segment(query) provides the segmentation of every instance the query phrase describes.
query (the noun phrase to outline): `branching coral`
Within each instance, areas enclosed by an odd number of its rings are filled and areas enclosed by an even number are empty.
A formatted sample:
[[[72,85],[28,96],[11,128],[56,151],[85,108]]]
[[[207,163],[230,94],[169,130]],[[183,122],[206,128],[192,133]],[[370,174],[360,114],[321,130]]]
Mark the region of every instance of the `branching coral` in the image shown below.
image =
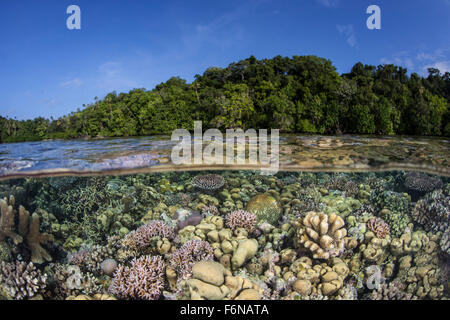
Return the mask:
[[[103,273],[102,262],[109,258],[114,257],[118,250],[119,243],[118,236],[108,237],[108,243],[104,246],[100,245],[96,245],[89,247],[82,247],[77,251],[69,255],[69,263],[75,265],[79,266],[83,272],[89,272],[98,275]]]
[[[188,279],[191,275],[192,265],[197,262],[207,260],[213,260],[213,249],[209,243],[205,241],[195,240],[190,240],[172,254],[172,258],[170,262],[171,268],[177,272],[179,279]]]
[[[160,256],[148,256],[148,255],[133,259],[130,266],[119,265],[115,273],[114,279],[109,289],[110,293],[124,299],[134,299],[155,300],[159,298],[164,287],[165,264],[163,258]]]
[[[345,223],[342,218],[333,213],[329,215],[322,213],[318,213],[311,211],[299,222],[297,233],[297,242],[312,252],[315,259],[325,259],[325,260],[338,255],[343,252],[345,243],[344,237],[347,235],[347,231],[344,227]]]
[[[370,219],[367,223],[367,225],[368,229],[375,233],[377,237],[378,238],[382,239],[386,238],[386,236],[390,235],[390,230],[389,225],[380,218],[375,217]]]
[[[4,292],[7,298],[18,300],[29,299],[39,294],[43,294],[46,288],[47,283],[47,275],[42,275],[40,271],[36,269],[33,263],[17,262],[11,263],[0,262],[0,295]]]
[[[393,281],[388,284],[381,284],[377,290],[373,290],[369,295],[370,300],[417,300],[418,297],[404,291],[406,286],[398,281]]]
[[[161,239],[166,238],[172,240],[175,236],[174,229],[162,221],[156,220],[151,220],[151,221],[126,235],[122,242],[124,246],[131,250],[138,251],[144,249],[151,244],[152,238],[157,237]]]
[[[248,212],[244,210],[238,210],[232,212],[226,216],[225,221],[227,226],[234,231],[235,230],[239,228],[243,228],[249,233],[251,233],[254,229],[256,225],[257,219],[256,215],[252,213]]]
[[[225,179],[220,175],[216,174],[205,174],[207,175],[202,175],[194,177],[191,184],[196,188],[201,190],[205,192],[213,192],[223,187],[225,183]]]
[[[202,209],[202,215],[207,217],[208,216],[216,216],[220,215],[220,213],[218,209],[215,205],[205,205]]]

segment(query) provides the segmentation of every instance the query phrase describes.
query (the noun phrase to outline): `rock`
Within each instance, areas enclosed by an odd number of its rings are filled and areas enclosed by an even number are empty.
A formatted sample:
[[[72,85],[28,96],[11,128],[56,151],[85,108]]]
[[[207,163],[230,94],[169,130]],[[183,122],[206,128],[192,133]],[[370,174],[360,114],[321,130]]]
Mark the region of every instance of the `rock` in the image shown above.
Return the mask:
[[[191,299],[196,300],[203,298],[209,300],[219,300],[224,298],[228,294],[228,290],[209,284],[197,279],[191,279],[187,281],[187,283],[189,288]]]
[[[261,297],[257,290],[253,289],[246,289],[242,291],[234,300],[260,300],[261,298]]]

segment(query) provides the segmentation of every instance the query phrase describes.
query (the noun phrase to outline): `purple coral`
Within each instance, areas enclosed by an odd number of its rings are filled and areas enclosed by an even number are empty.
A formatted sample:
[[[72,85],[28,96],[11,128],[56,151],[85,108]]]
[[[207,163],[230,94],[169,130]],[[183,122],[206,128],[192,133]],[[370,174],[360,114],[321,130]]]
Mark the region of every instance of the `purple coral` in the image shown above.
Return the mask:
[[[378,238],[383,239],[387,236],[390,235],[390,230],[389,226],[383,219],[376,217],[370,219],[367,223],[367,225],[368,229],[375,233]]]
[[[166,238],[170,240],[175,239],[175,234],[174,229],[165,223],[161,221],[157,220],[151,220],[151,221],[126,235],[123,241],[124,245],[132,249],[137,249],[135,248],[143,249],[147,247],[150,243],[151,239],[154,237]]]
[[[119,265],[114,275],[114,280],[109,288],[109,292],[123,299],[132,299],[155,300],[159,298],[164,287],[165,264],[163,258],[160,256],[150,256],[148,255],[133,259],[130,266]]]
[[[238,210],[232,212],[226,216],[225,221],[227,226],[234,231],[235,230],[239,228],[243,228],[249,233],[253,231],[255,227],[257,222],[257,218],[255,214],[248,212],[244,210]]]
[[[207,175],[202,175],[194,177],[192,181],[192,185],[197,188],[203,191],[208,192],[212,192],[222,188],[225,182],[224,178],[220,175],[214,174],[205,174]]]
[[[0,290],[7,294],[8,298],[18,300],[28,299],[45,292],[47,279],[47,274],[42,275],[40,270],[36,269],[32,262],[28,263],[16,261],[15,263],[0,262]]]
[[[190,240],[172,254],[172,258],[170,262],[171,267],[177,272],[179,279],[188,279],[191,275],[192,267],[196,262],[213,259],[213,249],[209,243],[205,241],[197,240]]]

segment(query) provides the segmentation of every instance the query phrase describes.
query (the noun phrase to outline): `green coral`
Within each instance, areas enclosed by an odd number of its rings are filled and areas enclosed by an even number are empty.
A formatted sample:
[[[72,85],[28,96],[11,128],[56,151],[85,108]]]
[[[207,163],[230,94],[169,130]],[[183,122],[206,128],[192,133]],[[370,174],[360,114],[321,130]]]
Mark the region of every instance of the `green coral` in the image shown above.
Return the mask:
[[[375,204],[381,209],[379,213],[380,217],[389,225],[391,234],[397,237],[401,236],[405,229],[411,221],[409,214],[410,210],[411,202],[411,197],[406,193],[399,193],[391,191],[383,191],[375,200]]]

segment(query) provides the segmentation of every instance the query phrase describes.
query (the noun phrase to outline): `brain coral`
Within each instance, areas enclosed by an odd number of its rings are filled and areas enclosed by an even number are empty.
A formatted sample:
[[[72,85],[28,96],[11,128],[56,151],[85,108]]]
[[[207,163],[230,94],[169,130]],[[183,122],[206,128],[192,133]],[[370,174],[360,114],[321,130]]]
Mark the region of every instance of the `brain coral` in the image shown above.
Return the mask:
[[[344,227],[345,224],[343,219],[334,213],[328,215],[324,213],[318,213],[311,211],[302,220],[301,218],[298,224],[297,237],[296,239],[299,244],[308,249],[313,253],[313,258],[318,259],[328,259],[339,255],[344,249],[345,241],[344,237],[347,235],[347,231]]]
[[[230,229],[235,230],[239,228],[243,228],[249,233],[253,231],[255,227],[257,220],[256,215],[252,213],[248,212],[244,210],[238,210],[232,212],[226,216],[225,220],[227,225]]]
[[[159,298],[164,286],[165,263],[161,256],[151,256],[147,255],[139,258],[134,258],[131,263],[131,266],[127,266],[119,265],[114,275],[114,279],[109,289],[110,293],[124,299],[134,299],[155,300]]]
[[[258,194],[251,199],[247,204],[246,211],[253,213],[256,215],[258,222],[266,222],[270,224],[275,225],[281,216],[281,209],[276,200],[276,199],[269,195],[263,194]]]

